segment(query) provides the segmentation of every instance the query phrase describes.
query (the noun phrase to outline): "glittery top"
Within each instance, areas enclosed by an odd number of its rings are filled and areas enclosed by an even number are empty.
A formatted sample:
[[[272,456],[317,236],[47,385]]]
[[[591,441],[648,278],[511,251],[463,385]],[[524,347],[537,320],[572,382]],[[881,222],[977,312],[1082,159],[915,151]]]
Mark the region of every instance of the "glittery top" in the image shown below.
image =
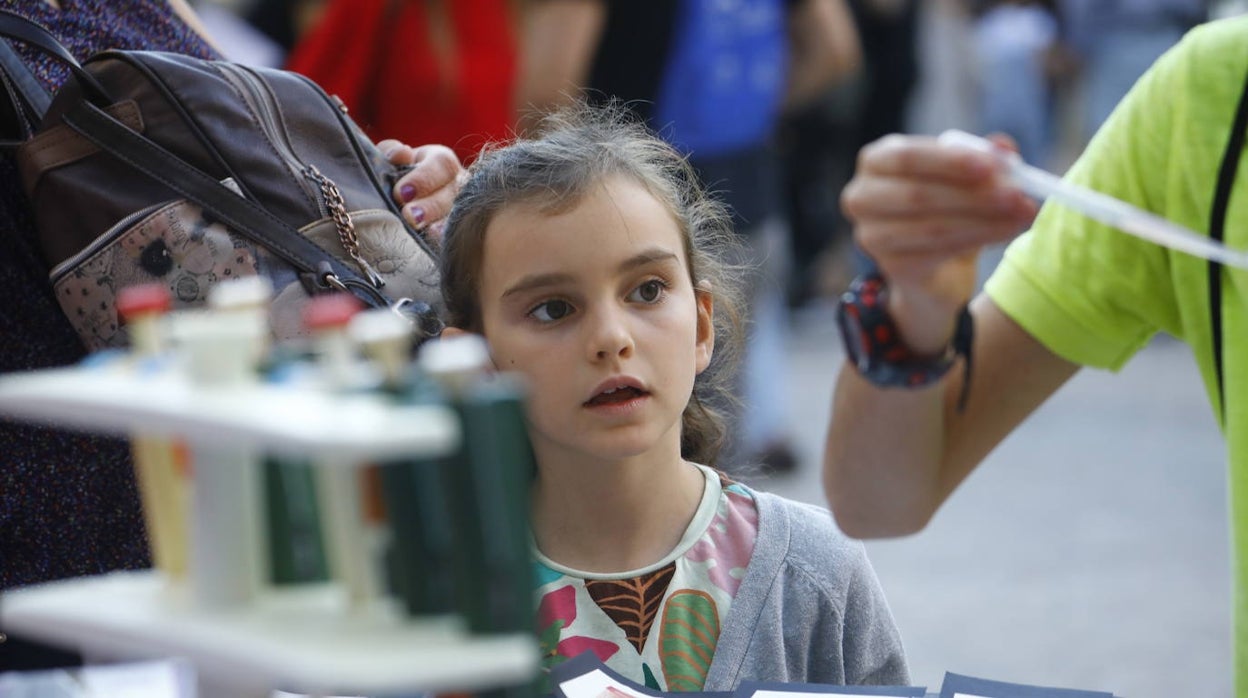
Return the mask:
[[[31,427],[0,419],[0,589],[56,579],[148,565],[148,555],[128,447],[124,442]],[[47,265],[40,256],[28,208],[11,156],[0,157],[0,373],[69,364],[82,359],[84,350],[52,295]],[[111,48],[167,50],[209,58],[212,50],[176,17],[167,3],[156,0],[61,0],[61,11],[40,0],[0,0],[0,8],[32,18],[51,30],[80,61],[100,50]],[[54,60],[16,43],[15,47],[40,80],[52,91],[65,80],[69,71]]]

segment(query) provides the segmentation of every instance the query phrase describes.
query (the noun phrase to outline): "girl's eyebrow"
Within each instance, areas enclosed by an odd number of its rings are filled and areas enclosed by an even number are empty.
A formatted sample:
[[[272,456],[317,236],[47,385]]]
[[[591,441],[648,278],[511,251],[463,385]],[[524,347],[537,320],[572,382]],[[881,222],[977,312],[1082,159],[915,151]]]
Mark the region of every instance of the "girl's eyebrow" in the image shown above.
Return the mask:
[[[506,290],[500,297],[504,298],[513,295],[543,288],[572,282],[575,278],[571,274],[559,272],[528,275],[522,278]],[[661,247],[655,247],[643,251],[623,261],[617,268],[622,272],[656,263],[671,261],[678,261],[678,256],[674,253]]]
[[[534,274],[523,277],[504,292],[501,297],[505,299],[509,296],[542,288],[571,282],[573,278],[572,274],[562,273],[547,273],[543,274]]]
[[[652,247],[637,254],[621,263],[618,268],[622,271],[627,271],[639,267],[659,262],[665,262],[669,260],[678,261],[678,256],[674,253],[666,249],[659,247]]]

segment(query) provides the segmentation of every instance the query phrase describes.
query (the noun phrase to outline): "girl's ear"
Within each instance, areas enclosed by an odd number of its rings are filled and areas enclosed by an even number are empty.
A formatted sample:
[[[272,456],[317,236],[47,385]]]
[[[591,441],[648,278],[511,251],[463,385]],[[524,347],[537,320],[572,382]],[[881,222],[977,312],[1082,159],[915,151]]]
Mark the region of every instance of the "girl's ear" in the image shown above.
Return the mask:
[[[448,327],[444,327],[439,338],[442,339],[449,339],[469,334],[468,332],[460,328],[447,326]]]
[[[697,308],[696,357],[696,369],[699,374],[708,367],[713,355],[715,340],[713,296],[709,281],[704,280],[695,286],[695,300]]]

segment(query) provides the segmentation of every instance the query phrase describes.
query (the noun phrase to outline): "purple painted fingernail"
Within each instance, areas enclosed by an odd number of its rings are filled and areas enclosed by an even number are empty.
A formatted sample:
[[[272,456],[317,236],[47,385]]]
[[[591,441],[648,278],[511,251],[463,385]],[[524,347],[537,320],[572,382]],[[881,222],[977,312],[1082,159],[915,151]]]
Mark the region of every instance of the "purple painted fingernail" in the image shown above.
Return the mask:
[[[425,219],[425,212],[423,208],[418,206],[413,206],[409,208],[409,212],[412,219],[417,225],[423,224]]]
[[[408,202],[415,198],[417,193],[416,188],[410,184],[404,184],[400,187],[399,194],[403,202]]]

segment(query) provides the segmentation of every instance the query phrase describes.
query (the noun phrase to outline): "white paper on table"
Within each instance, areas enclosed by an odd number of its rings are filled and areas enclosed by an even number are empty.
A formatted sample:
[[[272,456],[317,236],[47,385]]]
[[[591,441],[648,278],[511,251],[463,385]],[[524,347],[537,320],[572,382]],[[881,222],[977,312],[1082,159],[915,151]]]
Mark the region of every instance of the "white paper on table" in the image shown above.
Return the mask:
[[[626,684],[622,684],[606,673],[600,670],[594,670],[559,684],[561,690],[567,698],[649,698],[649,697],[631,690]]]
[[[803,691],[763,690],[757,690],[751,696],[751,698],[815,698],[819,692]],[[873,694],[845,693],[838,692],[834,694],[825,694],[837,698],[881,698],[880,694]],[[961,698],[973,698],[968,695]]]

